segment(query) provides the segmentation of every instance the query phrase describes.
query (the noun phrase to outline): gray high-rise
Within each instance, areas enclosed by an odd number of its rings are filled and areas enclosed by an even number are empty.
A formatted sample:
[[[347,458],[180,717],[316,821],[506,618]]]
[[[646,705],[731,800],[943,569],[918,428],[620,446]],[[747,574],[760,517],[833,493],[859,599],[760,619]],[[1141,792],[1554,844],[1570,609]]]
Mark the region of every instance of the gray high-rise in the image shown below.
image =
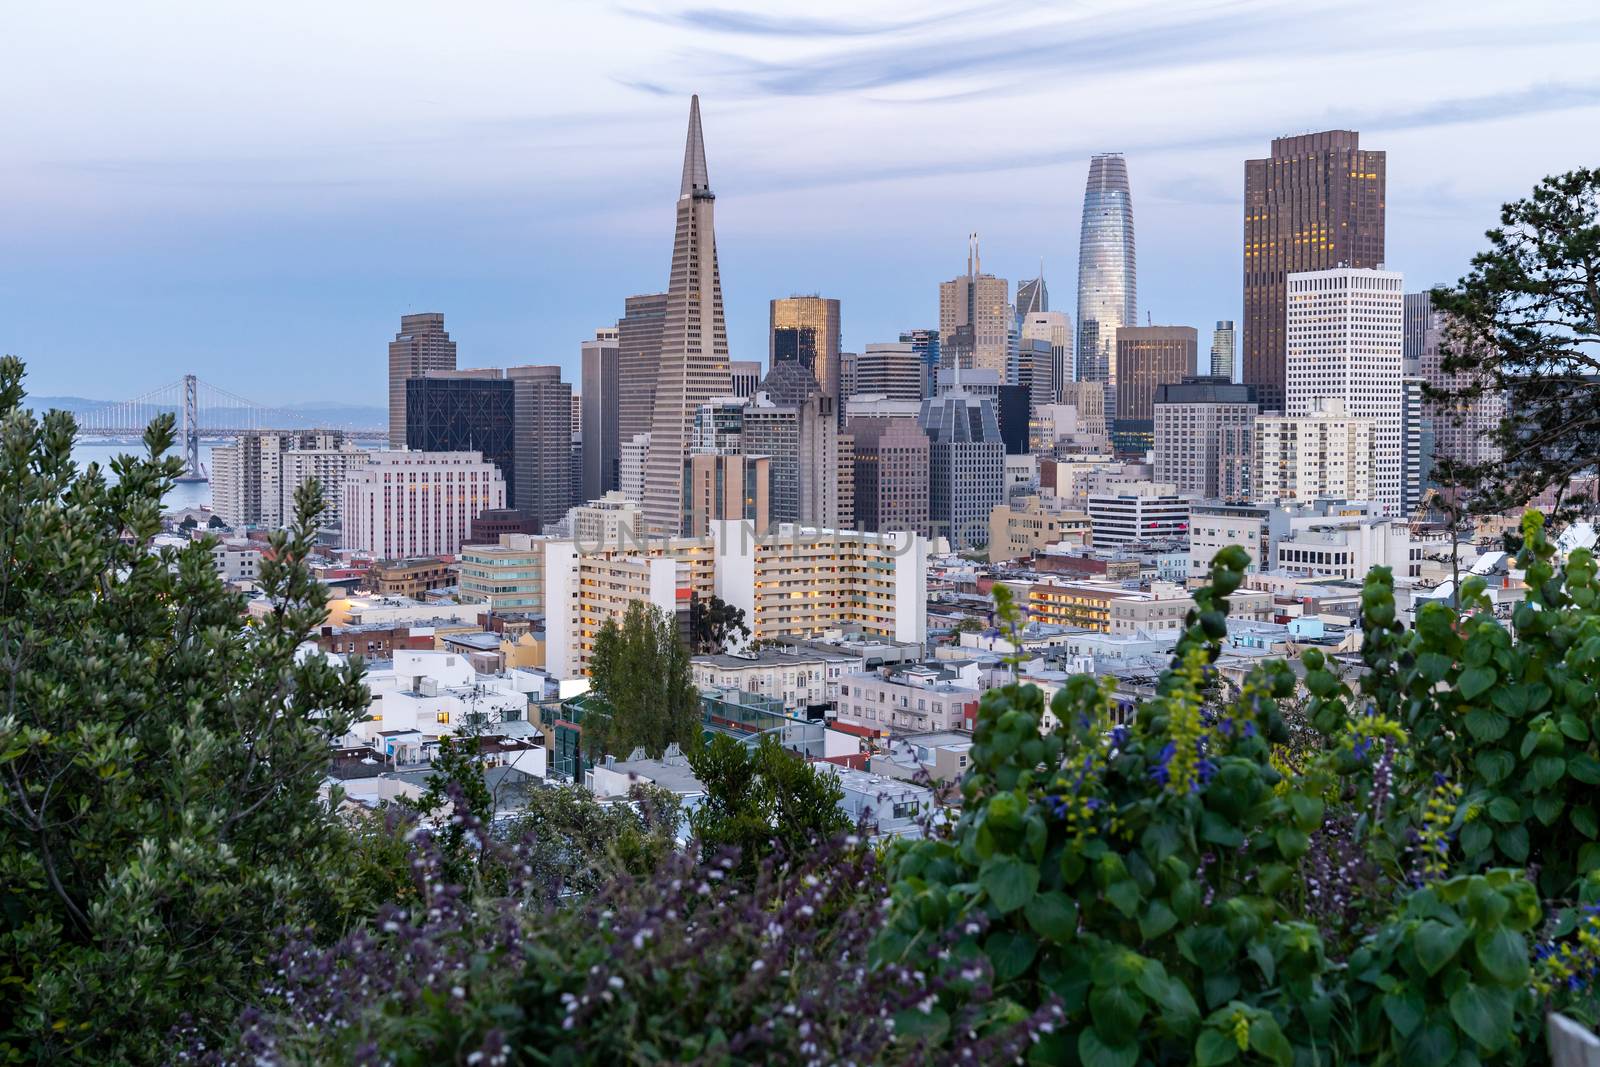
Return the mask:
[[[1137,324],[1136,260],[1133,213],[1127,165],[1121,153],[1105,153],[1091,158],[1083,203],[1078,284],[1078,380],[1106,382],[1107,418],[1115,418],[1116,330]]]
[[[582,500],[593,500],[618,487],[620,452],[619,416],[620,412],[619,342],[614,329],[582,343],[581,365]]]
[[[995,398],[958,385],[922,402],[919,423],[929,440],[930,491],[927,505],[933,534],[950,536],[952,546],[958,549],[986,542],[990,512],[1004,499],[1006,446],[1002,439]]]
[[[402,316],[400,330],[389,344],[388,390],[389,408],[389,440],[391,449],[406,448],[407,435],[406,426],[407,404],[406,383],[410,378],[421,377],[432,371],[452,371],[456,369],[457,349],[444,327],[443,313],[419,313]]]
[[[564,518],[572,498],[571,482],[572,394],[570,384],[562,381],[559,366],[521,366],[508,368],[505,375],[513,384],[515,498],[507,503],[542,528]]]
[[[1236,333],[1234,320],[1218,320],[1213,331],[1210,353],[1210,376],[1224,378],[1232,382],[1234,372],[1236,344]]]
[[[653,293],[626,297],[624,315],[618,322],[618,435],[621,442],[630,442],[637,435],[650,433],[652,429],[656,386],[667,303],[667,293]]]

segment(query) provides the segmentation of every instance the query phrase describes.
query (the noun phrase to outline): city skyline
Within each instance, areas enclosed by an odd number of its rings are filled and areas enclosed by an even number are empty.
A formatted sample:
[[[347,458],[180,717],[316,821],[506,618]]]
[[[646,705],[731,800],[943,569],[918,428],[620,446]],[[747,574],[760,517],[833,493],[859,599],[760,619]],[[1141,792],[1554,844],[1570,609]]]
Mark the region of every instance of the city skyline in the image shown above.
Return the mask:
[[[1600,84],[1549,79],[1561,56],[1588,51],[1600,29],[1550,4],[1517,10],[1420,5],[1386,13],[1383,35],[1330,50],[1294,93],[1263,93],[1263,85],[1306,67],[1298,56],[1227,66],[1311,30],[1332,33],[1370,5],[1315,5],[1293,17],[1250,3],[1190,9],[1153,25],[1102,4],[1066,14],[954,7],[862,17],[821,8],[805,20],[772,19],[749,10],[650,7],[562,13],[544,28],[551,43],[470,47],[524,27],[470,14],[445,26],[419,13],[332,12],[312,24],[289,9],[246,35],[156,5],[135,32],[160,37],[156,55],[122,47],[130,27],[27,11],[13,26],[18,55],[0,83],[41,106],[6,118],[12,158],[0,181],[9,255],[0,267],[0,348],[29,360],[33,393],[123,399],[193,369],[268,405],[341,396],[380,407],[382,346],[402,313],[443,312],[466,366],[557,365],[576,383],[581,342],[620,316],[625,295],[659,291],[671,250],[658,225],[687,96],[697,88],[717,133],[722,261],[732,359],[760,357],[770,298],[818,290],[840,297],[846,351],[937,323],[931,287],[949,275],[969,231],[982,235],[987,269],[1014,280],[1044,274],[1062,296],[1076,280],[1079,196],[1092,154],[1120,150],[1129,160],[1139,212],[1140,315],[1198,327],[1242,316],[1238,271],[1242,166],[1278,135],[1351,127],[1390,155],[1387,257],[1417,288],[1458,277],[1504,201],[1523,195],[1542,174],[1571,166],[1565,147],[1600,128]],[[1010,134],[1016,153],[917,152],[930,128],[967,126]],[[449,58],[420,76],[405,57],[448,31],[476,67]],[[997,54],[1010,33],[1039,52],[1026,85]],[[45,56],[67,50],[92,74],[69,85]],[[401,69],[361,85],[333,59],[348,52],[350,70]],[[822,148],[834,162],[825,173],[806,165]]]

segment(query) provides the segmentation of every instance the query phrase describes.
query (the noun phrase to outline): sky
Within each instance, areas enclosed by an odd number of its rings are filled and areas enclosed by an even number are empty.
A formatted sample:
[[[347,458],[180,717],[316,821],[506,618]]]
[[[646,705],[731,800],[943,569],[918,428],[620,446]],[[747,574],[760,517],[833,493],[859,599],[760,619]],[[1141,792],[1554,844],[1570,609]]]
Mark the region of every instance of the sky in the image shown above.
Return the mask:
[[[937,322],[937,283],[964,270],[967,233],[980,233],[984,269],[1016,281],[1044,271],[1053,308],[1075,314],[1077,238],[1088,157],[1098,151],[1126,153],[1134,198],[1140,317],[1199,327],[1203,350],[1215,319],[1240,317],[1242,161],[1267,154],[1271,137],[1330,128],[1359,129],[1363,146],[1388,151],[1387,262],[1418,289],[1462,275],[1505,201],[1525,195],[1542,176],[1600,162],[1600,7],[1568,2],[1459,0],[997,3],[722,0],[696,3],[359,0],[245,2],[12,0],[0,13],[0,350],[26,358],[31,393],[129,399],[188,374],[268,405],[329,401],[382,404],[387,344],[405,311],[443,311],[464,367],[556,362],[576,383],[580,341],[620,315],[624,296],[666,287],[689,94],[700,93],[732,359],[766,358],[767,301],[796,292],[839,297],[847,351]]]

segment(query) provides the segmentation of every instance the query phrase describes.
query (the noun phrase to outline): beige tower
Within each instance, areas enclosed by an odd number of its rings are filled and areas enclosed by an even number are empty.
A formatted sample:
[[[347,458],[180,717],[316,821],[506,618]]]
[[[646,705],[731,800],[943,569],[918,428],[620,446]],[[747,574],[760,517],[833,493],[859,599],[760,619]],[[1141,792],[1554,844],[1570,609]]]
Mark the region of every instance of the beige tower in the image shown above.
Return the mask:
[[[688,452],[695,412],[704,401],[732,393],[727,341],[714,238],[714,196],[709,185],[697,95],[692,98],[667,301],[663,325],[646,480],[644,508],[647,523],[654,532],[676,535],[682,518],[684,460]]]

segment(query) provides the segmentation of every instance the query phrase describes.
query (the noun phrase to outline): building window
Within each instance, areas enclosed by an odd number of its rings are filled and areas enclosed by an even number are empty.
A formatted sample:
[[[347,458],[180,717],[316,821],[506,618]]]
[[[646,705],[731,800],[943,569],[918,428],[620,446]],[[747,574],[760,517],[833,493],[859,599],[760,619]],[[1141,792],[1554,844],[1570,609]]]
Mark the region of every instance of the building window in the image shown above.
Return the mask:
[[[448,725],[450,721],[449,712],[447,711],[440,711],[436,713],[436,722],[439,724],[443,724]]]

